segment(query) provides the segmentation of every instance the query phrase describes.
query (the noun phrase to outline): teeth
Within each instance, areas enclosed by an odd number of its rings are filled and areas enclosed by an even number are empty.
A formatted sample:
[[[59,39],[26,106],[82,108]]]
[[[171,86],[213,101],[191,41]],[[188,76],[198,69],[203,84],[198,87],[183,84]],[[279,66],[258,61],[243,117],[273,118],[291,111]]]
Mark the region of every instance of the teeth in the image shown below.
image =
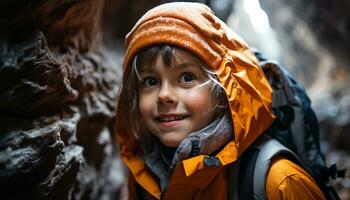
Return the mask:
[[[160,121],[165,121],[165,122],[169,121],[180,120],[184,118],[183,116],[170,116],[172,117],[168,117],[160,118]]]

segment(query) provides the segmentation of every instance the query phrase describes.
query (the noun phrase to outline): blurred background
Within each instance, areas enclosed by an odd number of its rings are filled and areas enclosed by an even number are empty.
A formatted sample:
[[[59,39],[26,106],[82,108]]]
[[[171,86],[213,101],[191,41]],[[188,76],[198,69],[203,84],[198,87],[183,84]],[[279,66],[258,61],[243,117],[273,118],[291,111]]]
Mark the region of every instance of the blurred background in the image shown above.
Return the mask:
[[[0,1],[0,189],[3,199],[122,199],[124,194],[125,170],[119,158],[113,135],[115,119],[115,104],[121,79],[121,64],[123,60],[123,39],[139,17],[152,7],[170,1],[164,0],[112,0],[96,1],[92,0],[80,1],[24,1]],[[283,64],[304,84],[320,122],[322,146],[329,164],[336,163],[339,168],[350,168],[350,142],[349,138],[350,124],[350,1],[344,0],[278,0],[198,0],[208,6],[250,45],[260,49],[269,57]],[[332,181],[342,199],[350,199],[350,180],[349,178]]]

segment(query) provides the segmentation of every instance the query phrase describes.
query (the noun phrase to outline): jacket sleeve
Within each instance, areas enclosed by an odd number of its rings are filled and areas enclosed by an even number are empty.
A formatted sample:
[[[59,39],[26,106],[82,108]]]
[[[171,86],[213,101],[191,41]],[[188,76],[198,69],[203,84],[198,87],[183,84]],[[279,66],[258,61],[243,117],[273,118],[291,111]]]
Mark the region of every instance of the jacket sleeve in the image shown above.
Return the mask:
[[[268,173],[266,184],[266,190],[268,199],[272,200],[293,199],[301,199],[305,200],[312,199],[326,199],[325,197],[311,176],[304,170],[299,166],[288,160],[283,158],[278,158],[273,161],[270,169]]]

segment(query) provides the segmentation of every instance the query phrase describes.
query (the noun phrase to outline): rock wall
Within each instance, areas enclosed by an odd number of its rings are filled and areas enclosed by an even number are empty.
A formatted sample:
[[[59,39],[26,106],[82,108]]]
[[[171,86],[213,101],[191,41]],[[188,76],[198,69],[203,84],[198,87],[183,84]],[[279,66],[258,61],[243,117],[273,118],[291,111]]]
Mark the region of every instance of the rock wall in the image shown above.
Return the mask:
[[[103,1],[50,1],[2,1],[0,7],[0,117],[0,181],[1,199],[115,199],[120,192],[121,185],[124,181],[123,171],[112,136],[115,112],[115,104],[121,76],[120,70],[121,54],[117,49],[110,50],[102,40],[103,32],[101,26]]]

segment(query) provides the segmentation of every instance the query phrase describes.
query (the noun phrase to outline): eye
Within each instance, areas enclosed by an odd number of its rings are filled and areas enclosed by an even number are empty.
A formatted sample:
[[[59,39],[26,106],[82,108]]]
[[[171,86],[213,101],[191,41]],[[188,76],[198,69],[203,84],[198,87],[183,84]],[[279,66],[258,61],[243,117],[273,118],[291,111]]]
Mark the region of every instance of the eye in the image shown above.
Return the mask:
[[[184,83],[188,83],[193,81],[196,80],[196,76],[192,73],[188,72],[184,73],[180,76],[180,82]]]
[[[158,84],[158,80],[154,77],[147,77],[142,80],[142,85],[145,87],[150,87],[154,86]]]

